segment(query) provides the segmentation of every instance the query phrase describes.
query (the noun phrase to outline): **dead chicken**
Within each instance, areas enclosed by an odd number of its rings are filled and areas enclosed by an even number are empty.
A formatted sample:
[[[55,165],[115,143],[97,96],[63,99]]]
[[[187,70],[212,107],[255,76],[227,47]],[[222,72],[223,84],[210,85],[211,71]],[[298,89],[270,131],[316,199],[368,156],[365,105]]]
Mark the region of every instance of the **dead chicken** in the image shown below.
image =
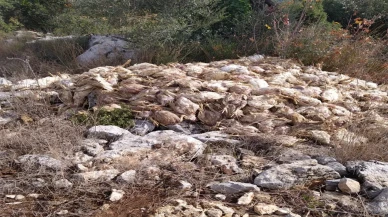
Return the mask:
[[[242,115],[243,114],[241,109],[245,107],[247,104],[247,96],[242,94],[239,94],[229,93],[223,98],[222,103],[224,106],[224,110],[223,108],[222,112],[227,118],[238,117]]]

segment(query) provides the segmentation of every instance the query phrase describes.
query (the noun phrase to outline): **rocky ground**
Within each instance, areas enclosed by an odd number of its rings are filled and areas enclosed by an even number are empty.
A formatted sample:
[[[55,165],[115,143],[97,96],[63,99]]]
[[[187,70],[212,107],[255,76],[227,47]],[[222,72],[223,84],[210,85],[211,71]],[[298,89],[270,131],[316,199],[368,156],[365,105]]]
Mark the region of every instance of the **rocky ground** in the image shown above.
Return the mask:
[[[333,72],[322,71],[318,68],[302,66],[290,60],[255,55],[235,60],[227,60],[208,63],[173,64],[158,66],[146,63],[131,66],[99,67],[78,75],[55,75],[45,78],[24,80],[13,83],[4,78],[0,78],[2,141],[0,145],[0,177],[1,215],[8,216],[195,216],[207,217],[289,216],[388,216],[388,163],[386,143],[388,98],[387,87]],[[83,127],[69,121],[74,114],[101,109],[112,111],[125,105],[131,109],[135,117],[134,127],[126,129],[115,126],[102,125]]]

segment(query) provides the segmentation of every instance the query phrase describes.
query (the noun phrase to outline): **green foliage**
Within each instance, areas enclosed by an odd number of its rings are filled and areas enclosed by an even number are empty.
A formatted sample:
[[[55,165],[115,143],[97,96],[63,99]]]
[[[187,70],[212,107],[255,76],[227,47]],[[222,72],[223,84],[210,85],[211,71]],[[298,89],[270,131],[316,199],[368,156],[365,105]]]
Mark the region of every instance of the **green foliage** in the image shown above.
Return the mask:
[[[124,106],[121,107],[123,108],[117,108],[113,110],[100,109],[92,113],[87,112],[83,111],[84,112],[79,112],[76,114],[72,116],[71,121],[76,124],[80,124],[89,126],[94,125],[112,125],[127,129],[133,126],[134,126],[133,116],[131,111],[128,107]]]
[[[293,22],[303,21],[303,24],[306,26],[313,24],[319,23],[326,22],[327,18],[327,15],[325,11],[321,0],[289,0],[281,3],[281,9],[283,14],[288,14],[290,21]]]
[[[52,23],[52,19],[56,16],[62,12],[66,5],[67,0],[0,0],[0,26],[1,30],[6,31],[11,31],[19,28],[24,27],[28,29],[42,31],[44,32],[51,31],[54,27]]]
[[[347,28],[347,27],[349,23],[349,19],[351,19],[353,12],[350,11],[345,9],[344,6],[341,1],[335,0],[324,0],[323,2],[323,6],[325,11],[327,14],[327,20],[330,22],[337,22],[341,24],[343,28]]]

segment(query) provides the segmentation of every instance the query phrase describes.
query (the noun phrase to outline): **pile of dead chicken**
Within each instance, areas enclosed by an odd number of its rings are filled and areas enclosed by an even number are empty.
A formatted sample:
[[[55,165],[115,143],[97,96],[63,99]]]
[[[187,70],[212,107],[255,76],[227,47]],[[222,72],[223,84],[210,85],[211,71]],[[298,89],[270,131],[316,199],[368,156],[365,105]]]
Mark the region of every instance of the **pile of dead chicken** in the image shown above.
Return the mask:
[[[221,129],[231,134],[244,135],[259,133],[290,134],[306,129],[330,132],[362,118],[374,123],[387,123],[383,115],[388,108],[386,88],[373,83],[353,78],[339,73],[323,71],[314,67],[304,67],[290,60],[256,55],[233,60],[228,60],[205,63],[172,64],[159,66],[147,63],[136,64],[129,67],[99,67],[78,75],[61,75],[37,79],[24,80],[14,83],[2,78],[0,84],[0,100],[4,109],[14,97],[25,97],[37,99],[44,98],[56,99],[64,109],[72,107],[99,107],[112,104],[127,104],[139,118],[147,118],[161,125],[171,125],[186,121],[201,123],[212,129]]]

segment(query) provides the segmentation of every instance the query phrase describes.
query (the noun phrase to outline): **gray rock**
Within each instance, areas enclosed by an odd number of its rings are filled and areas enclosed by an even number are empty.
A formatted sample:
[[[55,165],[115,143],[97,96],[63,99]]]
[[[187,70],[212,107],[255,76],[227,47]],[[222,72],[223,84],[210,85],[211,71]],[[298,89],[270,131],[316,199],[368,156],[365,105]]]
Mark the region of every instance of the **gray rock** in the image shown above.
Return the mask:
[[[309,132],[310,136],[309,134],[310,139],[314,140],[315,141],[320,144],[325,145],[330,145],[330,135],[325,131],[313,130]]]
[[[345,166],[346,166],[348,173],[356,177],[359,182],[362,183],[361,190],[364,194],[365,192],[369,198],[373,198],[377,196],[384,188],[388,187],[388,163],[375,161],[374,162],[370,161],[371,162],[361,161],[350,161],[352,162],[347,162]]]
[[[282,163],[291,163],[295,161],[303,160],[307,160],[311,159],[311,157],[293,149],[287,148],[282,151],[282,152],[279,156],[277,160],[277,162]]]
[[[206,145],[200,141],[190,136],[179,133],[169,130],[163,131],[155,131],[148,134],[142,137],[136,135],[130,134],[126,134],[120,139],[110,144],[109,148],[113,150],[131,150],[140,148],[143,149],[150,149],[157,145],[161,148],[166,148],[174,151],[176,155],[188,154],[193,158],[202,154],[206,147]]]
[[[115,169],[111,169],[109,170],[93,171],[89,172],[79,173],[73,175],[73,178],[80,181],[86,182],[91,181],[95,181],[106,182],[111,180],[115,178],[119,173],[119,171]]]
[[[203,132],[203,128],[199,125],[197,124],[193,124],[187,121],[184,121],[178,124],[172,125],[167,125],[166,128],[173,131],[182,133],[187,135],[198,134],[199,134]]]
[[[118,140],[114,142],[113,142],[109,145],[109,149],[114,150],[124,150],[135,149],[140,148],[151,149],[153,145],[160,143],[156,140],[145,139],[144,137],[139,136],[132,134],[125,134]]]
[[[0,88],[8,87],[12,85],[12,82],[4,78],[0,77]]]
[[[101,126],[94,126],[89,129],[88,128],[87,136],[88,134],[88,138],[95,138],[107,140],[109,141],[117,139],[124,135],[128,134],[130,135],[132,134],[128,131],[119,127],[115,126],[105,126],[99,125]]]
[[[236,145],[241,143],[241,141],[232,139],[230,135],[222,132],[223,131],[213,131],[204,133],[200,134],[197,134],[191,135],[192,137],[201,141],[208,144],[216,143],[219,144],[227,144]]]
[[[124,61],[135,58],[135,51],[128,48],[128,41],[122,38],[117,37],[113,36],[109,36],[93,35],[89,40],[89,46],[88,50],[83,53],[76,58],[77,63],[84,67],[91,67],[97,65],[113,63],[117,64],[117,59]]]
[[[11,112],[2,112],[0,115],[0,126],[5,125],[12,122],[16,120],[18,116],[15,114]]]
[[[155,129],[155,125],[151,122],[147,120],[137,120],[139,119],[135,120],[135,126],[129,131],[132,133],[141,136],[143,136],[150,132],[151,132]]]
[[[236,182],[228,181],[230,182],[219,183],[215,183],[210,185],[210,189],[218,193],[229,194],[234,194],[239,193],[252,191],[256,191],[256,192],[260,191],[260,188],[259,188],[255,185],[248,183]]]
[[[212,155],[210,158],[212,165],[219,166],[223,166],[227,168],[225,169],[231,170],[236,173],[240,173],[243,172],[241,168],[237,165],[237,159],[230,155]]]
[[[135,183],[136,177],[136,171],[134,170],[130,170],[128,171],[127,171],[121,174],[117,177],[117,181],[121,183],[131,184]]]
[[[62,170],[66,168],[66,165],[61,161],[53,158],[46,155],[22,155],[24,156],[19,156],[17,160],[24,166],[22,167],[27,167],[34,166],[43,167],[57,171]]]
[[[335,158],[327,156],[315,156],[312,158],[316,159],[319,164],[326,165],[331,162],[337,162],[337,160]]]
[[[361,211],[363,206],[357,198],[354,198],[348,195],[346,195],[336,192],[331,192],[327,191],[321,195],[321,199],[328,202],[335,202],[341,206],[347,209],[351,210],[355,212],[359,212]]]
[[[346,167],[342,164],[338,162],[330,162],[325,165],[333,169],[337,172],[342,176],[346,176],[348,173]]]
[[[340,181],[340,179],[337,179],[333,180],[326,180],[325,183],[325,189],[328,191],[336,191],[338,187],[338,185]]]
[[[367,210],[368,210],[370,214],[382,216],[383,215],[388,215],[388,188],[386,188],[382,190],[380,194],[373,199],[372,202],[368,203],[367,206]]]
[[[194,157],[202,155],[202,154],[206,147],[206,144],[205,144],[199,140],[194,138],[194,137],[175,132],[170,130],[165,130],[167,131],[157,131],[147,134],[144,138],[149,141],[158,141],[158,143],[162,143],[162,147],[168,149],[173,150],[178,154],[187,154],[194,158]]]
[[[339,183],[338,186],[338,187],[342,192],[350,194],[354,194],[359,192],[360,190],[360,183],[354,180],[347,178],[342,178]]]
[[[65,179],[61,179],[59,180],[58,180],[54,182],[54,186],[57,188],[71,188],[73,186],[73,182],[72,184],[69,180]]]
[[[168,130],[172,130],[176,132],[181,133],[188,135],[192,134],[191,133],[190,130],[186,129],[179,124],[174,124],[176,125],[167,125],[166,127]]]
[[[341,176],[335,171],[329,167],[318,164],[316,160],[311,159],[309,160],[298,161],[288,164],[284,164],[276,166],[262,172],[255,178],[254,183],[260,187],[263,187],[271,189],[286,189],[290,188],[295,185],[305,183],[311,180],[320,178],[331,179],[339,178]]]
[[[104,148],[99,144],[98,140],[90,139],[86,139],[81,142],[81,147],[84,152],[89,155],[94,156],[95,156],[104,151]]]
[[[86,154],[82,152],[77,152],[73,155],[75,156],[72,156],[71,161],[73,164],[78,164],[87,162],[93,159],[93,157]]]

